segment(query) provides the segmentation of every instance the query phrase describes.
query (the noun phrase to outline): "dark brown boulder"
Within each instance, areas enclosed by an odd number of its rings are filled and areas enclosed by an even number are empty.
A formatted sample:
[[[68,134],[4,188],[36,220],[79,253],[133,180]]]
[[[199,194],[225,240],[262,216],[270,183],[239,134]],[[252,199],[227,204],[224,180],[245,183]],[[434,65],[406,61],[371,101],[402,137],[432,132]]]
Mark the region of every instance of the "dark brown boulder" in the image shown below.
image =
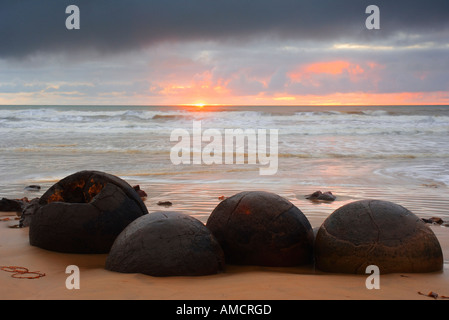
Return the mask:
[[[365,274],[366,267],[370,265],[378,266],[381,274],[401,272],[429,272],[441,270],[443,266],[443,257],[440,245],[438,240],[430,228],[420,219],[406,208],[390,202],[377,200],[364,200],[347,204],[338,209],[327,218],[321,226],[316,237],[315,246],[315,260],[317,269],[329,272]]]
[[[209,218],[206,225],[212,232],[222,246],[227,262],[233,264],[272,266],[293,266],[311,263],[313,250],[313,233],[310,223],[303,213],[289,201],[276,194],[260,191],[242,192],[224,200],[214,209]]]
[[[172,206],[172,202],[168,201],[160,201],[156,204],[160,206],[168,207]]]
[[[60,181],[53,186],[39,199],[39,203],[31,217],[29,234],[30,244],[44,249],[69,253],[108,253],[115,239],[126,226],[137,218],[148,213],[146,208],[139,196],[131,186],[120,178],[106,173],[95,171],[82,171],[69,176]]]
[[[444,222],[445,221],[438,217],[432,217],[428,219],[422,218],[422,220],[423,222],[431,224],[435,224],[442,225]]]
[[[23,189],[26,191],[40,191],[41,189],[42,188],[38,185],[30,185],[26,187]]]
[[[18,213],[22,211],[24,207],[24,202],[20,200],[2,198],[0,201],[0,211],[5,212],[16,212]]]
[[[321,191],[317,191],[305,197],[308,199],[312,201],[320,201],[318,200],[325,201],[334,201],[336,200],[336,196],[334,195],[330,191],[322,193]]]
[[[190,216],[177,212],[155,212],[137,219],[126,228],[117,238],[106,260],[106,269],[113,271],[125,273],[140,273],[153,276],[197,276],[215,274],[222,271],[225,263],[223,251],[214,237],[202,222]]]
[[[137,186],[133,186],[133,188],[138,194],[142,199],[146,199],[148,195],[147,194],[145,191],[140,189],[140,185],[135,185]]]

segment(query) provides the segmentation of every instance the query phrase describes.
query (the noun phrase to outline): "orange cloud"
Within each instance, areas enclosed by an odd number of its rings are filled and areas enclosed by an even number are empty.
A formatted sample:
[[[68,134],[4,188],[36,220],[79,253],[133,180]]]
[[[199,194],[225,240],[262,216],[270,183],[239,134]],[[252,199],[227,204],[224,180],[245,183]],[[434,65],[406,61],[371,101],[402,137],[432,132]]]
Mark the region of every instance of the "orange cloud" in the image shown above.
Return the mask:
[[[337,74],[341,74],[342,72],[350,67],[350,63],[346,61],[333,61],[331,62],[323,62],[313,63],[305,66],[304,68],[304,72],[307,73],[323,73],[336,75]]]
[[[338,61],[319,62],[313,63],[303,66],[296,70],[288,74],[290,79],[295,82],[299,82],[305,79],[309,79],[314,75],[320,74],[335,75],[339,75],[345,73],[349,74],[350,76],[354,76],[365,73],[365,71],[360,65],[351,63],[347,61],[337,60]]]
[[[293,95],[286,93],[282,94],[270,95],[262,92],[256,95],[241,96],[225,95],[210,95],[200,100],[188,95],[184,96],[168,96],[158,102],[161,104],[179,105],[192,104],[198,104],[198,101],[208,106],[213,105],[274,105],[352,105],[449,105],[449,92],[445,91],[437,92],[409,92],[387,93],[370,93],[362,92],[336,93],[325,95]]]
[[[363,92],[341,93],[337,93],[326,95],[300,95],[292,97],[288,100],[284,100],[284,104],[295,105],[449,105],[449,92],[445,91],[440,91],[438,92],[409,92],[387,93],[367,93]],[[271,99],[275,104],[280,102],[277,97],[265,97],[265,103],[270,104],[268,101]],[[262,102],[260,98],[258,102]]]
[[[229,80],[221,79],[215,79],[210,71],[204,71],[206,72],[196,74],[191,78],[189,83],[177,83],[171,80],[159,84],[159,90],[155,93],[162,98],[162,101],[171,101],[167,104],[203,105],[216,104],[216,101],[221,101],[229,99],[230,95],[230,91],[227,87]],[[182,79],[176,79],[179,81]]]
[[[281,97],[277,97],[273,98],[273,100],[278,101],[292,101],[296,100],[296,97],[294,96],[283,96]]]

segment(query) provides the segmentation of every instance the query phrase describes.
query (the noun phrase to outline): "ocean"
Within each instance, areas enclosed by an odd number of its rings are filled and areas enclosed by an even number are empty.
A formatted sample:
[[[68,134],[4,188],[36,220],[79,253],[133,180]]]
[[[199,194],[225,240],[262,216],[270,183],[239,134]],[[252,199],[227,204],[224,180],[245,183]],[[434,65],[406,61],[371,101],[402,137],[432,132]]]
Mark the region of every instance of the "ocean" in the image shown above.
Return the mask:
[[[97,170],[116,175],[134,185],[139,184],[149,195],[146,203],[150,211],[163,210],[178,210],[194,216],[205,222],[221,196],[230,196],[240,191],[263,190],[280,194],[294,203],[309,217],[324,218],[340,206],[351,201],[369,198],[392,201],[407,207],[421,217],[437,216],[449,219],[449,106],[261,106],[0,106],[0,197],[11,198],[38,197],[53,184],[66,176],[81,170]],[[199,148],[192,142],[188,151],[192,161],[175,165],[171,158],[177,142],[169,139],[175,130],[188,132],[193,140],[195,124],[201,124],[201,133],[212,132],[223,134],[223,151],[226,146],[224,138],[226,130],[277,130],[276,173],[262,176],[259,169],[267,165],[260,163],[225,163],[225,151],[222,155],[222,163],[192,163],[196,153],[201,155],[209,141],[203,141]],[[304,196],[318,190],[334,192],[338,199],[332,203],[311,203]],[[250,146],[241,152],[248,158],[252,155],[257,156],[257,149]],[[38,184],[43,188],[38,192],[23,190],[27,185]],[[167,208],[158,206],[157,201],[171,201],[174,206]]]

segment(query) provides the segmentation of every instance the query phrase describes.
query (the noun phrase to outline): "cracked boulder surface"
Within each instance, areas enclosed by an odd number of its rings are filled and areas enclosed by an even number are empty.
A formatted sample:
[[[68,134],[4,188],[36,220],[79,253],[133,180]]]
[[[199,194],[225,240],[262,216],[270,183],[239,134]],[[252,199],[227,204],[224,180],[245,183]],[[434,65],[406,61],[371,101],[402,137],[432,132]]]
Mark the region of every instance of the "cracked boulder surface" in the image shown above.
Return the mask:
[[[364,274],[368,265],[378,265],[381,274],[392,273],[416,273],[440,271],[443,267],[443,256],[440,244],[432,230],[419,218],[407,209],[397,204],[391,202],[378,200],[363,200],[347,204],[334,211],[323,223],[318,231],[315,242],[315,267],[327,272]]]
[[[63,179],[51,187],[39,200],[38,204],[31,217],[29,234],[30,244],[48,250],[67,253],[108,253],[115,239],[127,225],[139,217],[148,213],[147,209],[137,193],[127,182],[115,176],[100,171],[81,171]]]
[[[233,264],[284,267],[310,264],[312,260],[313,248],[313,231],[307,218],[299,209],[286,199],[276,194],[262,191],[251,191],[239,193],[223,201],[214,209],[209,218],[206,225],[218,240],[224,252],[227,263]]]
[[[215,238],[202,222],[191,216],[179,212],[169,211],[158,211],[141,217],[132,222],[117,238],[107,258],[105,267],[107,270],[124,273],[140,273],[152,276],[198,276],[215,274],[223,271],[225,260],[223,252],[219,244]]]

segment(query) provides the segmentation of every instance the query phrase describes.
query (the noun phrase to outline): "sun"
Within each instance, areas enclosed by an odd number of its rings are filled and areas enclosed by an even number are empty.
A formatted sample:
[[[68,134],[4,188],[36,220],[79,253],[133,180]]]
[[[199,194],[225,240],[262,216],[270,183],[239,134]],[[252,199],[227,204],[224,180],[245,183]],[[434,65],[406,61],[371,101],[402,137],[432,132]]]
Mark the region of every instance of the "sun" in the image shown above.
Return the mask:
[[[196,103],[192,105],[199,108],[204,108],[206,104],[204,103]]]
[[[208,112],[214,110],[227,105],[221,104],[207,103],[203,100],[198,100],[191,103],[180,104],[179,106],[186,108],[192,111],[201,111]]]
[[[192,111],[204,111],[205,108],[209,106],[210,105],[202,101],[198,101],[196,102],[184,104],[181,104],[182,107],[187,108]]]

